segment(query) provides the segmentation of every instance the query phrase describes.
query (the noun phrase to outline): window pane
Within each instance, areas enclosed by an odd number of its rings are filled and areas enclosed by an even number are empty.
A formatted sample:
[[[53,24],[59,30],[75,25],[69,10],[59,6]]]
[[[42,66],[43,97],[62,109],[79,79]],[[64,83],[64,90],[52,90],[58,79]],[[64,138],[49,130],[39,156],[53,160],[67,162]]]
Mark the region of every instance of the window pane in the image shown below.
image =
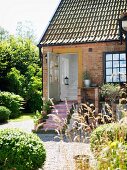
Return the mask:
[[[107,63],[106,61],[106,68],[111,68],[112,66],[112,61],[108,61]]]
[[[120,60],[126,60],[126,55],[127,54],[124,53],[120,54]]]
[[[119,60],[119,54],[113,54],[113,60]]]
[[[113,74],[117,75],[118,73],[119,75],[119,68],[113,68]]]
[[[113,78],[113,82],[119,82],[119,75],[114,75]]]
[[[126,74],[126,68],[120,68],[120,73],[122,74]]]
[[[112,75],[112,69],[106,69],[106,75]]]
[[[119,61],[113,61],[113,67],[119,67]]]
[[[112,82],[112,76],[106,76],[106,82]]]
[[[112,60],[112,54],[106,54],[106,61],[111,60]]]
[[[126,82],[126,75],[120,75],[120,82]]]
[[[126,61],[120,61],[120,67],[126,67]]]

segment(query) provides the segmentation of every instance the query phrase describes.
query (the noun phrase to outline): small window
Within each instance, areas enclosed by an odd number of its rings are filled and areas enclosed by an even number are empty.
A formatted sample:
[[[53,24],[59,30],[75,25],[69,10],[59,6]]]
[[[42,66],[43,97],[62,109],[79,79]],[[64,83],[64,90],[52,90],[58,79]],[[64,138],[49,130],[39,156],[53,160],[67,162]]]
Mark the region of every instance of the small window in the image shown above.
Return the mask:
[[[126,53],[106,53],[105,56],[105,79],[106,83],[115,83],[126,82],[127,78],[126,80],[127,68],[126,70],[127,65],[126,62],[127,64],[126,57]]]

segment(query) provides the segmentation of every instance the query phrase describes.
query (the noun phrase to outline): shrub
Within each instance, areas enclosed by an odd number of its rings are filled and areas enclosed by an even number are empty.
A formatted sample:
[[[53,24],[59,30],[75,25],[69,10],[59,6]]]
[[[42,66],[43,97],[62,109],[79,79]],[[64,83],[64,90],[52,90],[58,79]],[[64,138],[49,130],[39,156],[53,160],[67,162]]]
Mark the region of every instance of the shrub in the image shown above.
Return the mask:
[[[43,108],[42,106],[43,111],[47,113],[48,114],[50,114],[53,107],[53,104],[50,98],[49,100],[43,99]]]
[[[127,145],[123,143],[118,141],[116,141],[109,143],[100,153],[100,154],[98,158],[97,157],[98,161],[98,170],[112,170],[116,169],[125,170],[127,169]]]
[[[37,110],[34,117],[34,124],[37,125],[38,125],[40,120],[42,120],[43,117],[42,113]]]
[[[4,106],[0,106],[0,123],[8,122],[6,121],[8,120],[11,113],[11,111],[7,108]]]
[[[22,95],[23,93],[23,87],[25,79],[23,75],[21,75],[19,70],[17,70],[14,66],[12,69],[11,67],[11,71],[7,74],[7,77],[9,81],[9,88],[8,86],[9,91],[13,92],[13,93]]]
[[[96,157],[97,155],[98,157],[99,152],[100,154],[101,149],[105,147],[105,145],[109,143],[109,141],[112,142],[115,140],[121,141],[119,140],[124,139],[122,140],[127,141],[127,126],[124,124],[116,123],[112,123],[110,124],[102,125],[100,126],[92,132],[90,139],[90,143],[91,149]]]
[[[17,129],[3,129],[5,130],[0,130],[0,169],[3,170],[7,169],[26,170],[35,170],[39,168],[44,164],[46,157],[46,152],[42,142],[39,137],[38,137],[34,134],[27,133],[21,130]]]
[[[108,82],[107,84],[103,84],[101,88],[101,93],[102,97],[110,99],[108,100],[110,101],[114,101],[114,103],[117,98],[118,97],[122,96],[121,95],[121,92],[119,84],[114,84],[110,83],[110,85]]]
[[[14,118],[19,116],[20,115],[23,103],[23,101],[24,101],[22,97],[18,95],[13,94],[15,93],[5,92],[0,92],[0,105],[3,106],[7,107],[11,111],[10,118]]]
[[[34,90],[29,93],[30,98],[27,100],[26,107],[26,111],[29,112],[35,112],[36,110],[41,111],[42,109],[42,97],[41,99],[42,95],[42,92],[38,90],[37,91],[35,90],[34,92]]]

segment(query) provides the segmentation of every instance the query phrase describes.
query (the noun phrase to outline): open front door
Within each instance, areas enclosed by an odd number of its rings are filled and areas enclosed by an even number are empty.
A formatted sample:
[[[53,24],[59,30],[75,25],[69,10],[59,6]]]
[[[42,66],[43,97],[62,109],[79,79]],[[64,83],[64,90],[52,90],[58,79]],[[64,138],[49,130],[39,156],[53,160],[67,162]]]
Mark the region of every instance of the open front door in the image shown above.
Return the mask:
[[[52,53],[48,53],[48,69],[49,67],[48,72],[48,92],[49,92],[48,96],[49,98],[53,98],[57,101],[61,100],[60,99],[60,95],[59,84],[59,56],[56,54]]]
[[[57,101],[64,101],[66,97],[67,100],[77,100],[78,79],[78,55],[76,54],[62,54],[48,53],[48,97],[51,98],[55,99]],[[67,85],[65,82],[65,78],[68,78],[69,83]]]

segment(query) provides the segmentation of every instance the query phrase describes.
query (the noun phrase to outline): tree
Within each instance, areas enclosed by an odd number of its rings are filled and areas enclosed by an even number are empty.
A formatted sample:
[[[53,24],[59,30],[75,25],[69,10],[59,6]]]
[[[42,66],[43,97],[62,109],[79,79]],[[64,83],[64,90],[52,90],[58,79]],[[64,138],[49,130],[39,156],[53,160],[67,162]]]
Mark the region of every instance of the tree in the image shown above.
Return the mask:
[[[14,66],[12,69],[11,67],[11,71],[7,74],[7,76],[9,83],[9,87],[8,88],[10,92],[15,92],[13,93],[18,94],[22,96],[24,91],[23,89],[24,87],[25,79],[24,75],[21,75],[19,70],[17,70]]]
[[[31,112],[35,112],[36,110],[41,111],[42,103],[42,71],[41,67],[38,67],[38,65],[34,63],[35,64],[32,64],[27,67],[27,71],[25,75],[26,77],[25,94],[24,98],[25,98],[27,102],[26,105],[26,109]]]
[[[27,38],[33,41],[35,40],[35,36],[32,22],[31,21],[27,21],[21,22],[21,21],[17,23],[16,33],[17,37]]]
[[[9,36],[9,32],[5,30],[5,29],[0,26],[0,41],[7,39]]]
[[[10,36],[9,38],[0,42],[0,90],[5,91],[10,91],[20,95],[25,98],[26,105],[27,111],[34,111],[39,110],[41,109],[42,101],[41,102],[42,87],[41,64],[38,55],[38,51],[37,47],[33,44],[32,40],[28,39],[24,39],[20,37],[16,38],[14,36]]]

